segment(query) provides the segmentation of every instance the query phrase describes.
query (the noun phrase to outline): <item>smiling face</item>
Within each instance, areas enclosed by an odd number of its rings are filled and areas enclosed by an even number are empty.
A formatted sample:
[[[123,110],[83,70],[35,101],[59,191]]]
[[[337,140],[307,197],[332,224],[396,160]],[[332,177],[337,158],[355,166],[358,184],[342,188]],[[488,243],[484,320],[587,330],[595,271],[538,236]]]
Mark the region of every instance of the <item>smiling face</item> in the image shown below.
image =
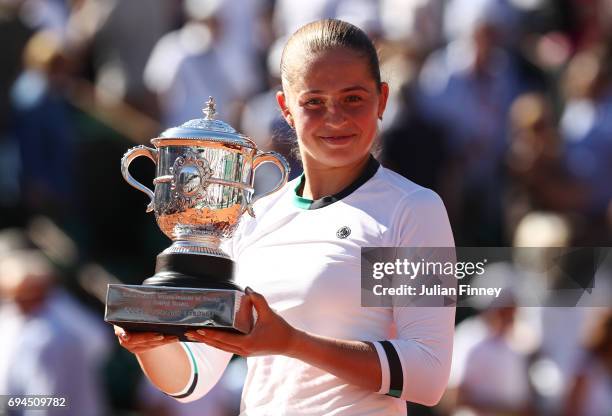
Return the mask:
[[[357,166],[368,158],[377,131],[377,119],[383,114],[388,94],[388,87],[386,83],[379,85],[373,77],[367,61],[363,56],[347,48],[338,48],[291,60],[292,81],[283,83],[284,91],[277,94],[277,99],[287,122],[295,128],[304,164],[316,169],[348,167]]]

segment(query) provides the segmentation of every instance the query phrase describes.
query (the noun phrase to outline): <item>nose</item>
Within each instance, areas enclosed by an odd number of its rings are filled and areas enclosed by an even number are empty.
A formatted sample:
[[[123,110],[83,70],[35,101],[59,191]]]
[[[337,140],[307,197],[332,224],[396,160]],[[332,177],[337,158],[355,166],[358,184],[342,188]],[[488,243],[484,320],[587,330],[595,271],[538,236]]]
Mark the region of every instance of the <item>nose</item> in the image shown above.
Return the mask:
[[[343,125],[346,119],[344,112],[340,104],[335,102],[331,102],[327,107],[325,116],[325,120],[327,124],[334,127]]]

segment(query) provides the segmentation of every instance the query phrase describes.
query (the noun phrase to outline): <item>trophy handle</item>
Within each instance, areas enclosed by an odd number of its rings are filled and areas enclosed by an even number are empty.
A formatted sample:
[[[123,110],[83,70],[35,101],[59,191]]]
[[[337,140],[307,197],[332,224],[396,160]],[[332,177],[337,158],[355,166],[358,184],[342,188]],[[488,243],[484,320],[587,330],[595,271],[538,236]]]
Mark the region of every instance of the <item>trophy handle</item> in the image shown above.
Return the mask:
[[[250,215],[254,217],[254,213],[251,206],[258,200],[275,192],[282,188],[287,182],[290,170],[290,168],[287,162],[283,156],[276,152],[271,151],[267,152],[261,152],[256,155],[253,161],[253,176],[257,168],[264,163],[273,163],[281,172],[281,179],[277,185],[272,190],[256,196],[247,206],[247,210]]]
[[[153,191],[134,179],[129,172],[129,167],[132,161],[138,157],[143,156],[147,157],[157,164],[158,154],[158,150],[141,145],[139,145],[128,150],[121,159],[121,172],[125,180],[133,187],[145,193],[150,199],[150,203],[147,205],[146,212],[150,212],[154,210],[154,193]]]

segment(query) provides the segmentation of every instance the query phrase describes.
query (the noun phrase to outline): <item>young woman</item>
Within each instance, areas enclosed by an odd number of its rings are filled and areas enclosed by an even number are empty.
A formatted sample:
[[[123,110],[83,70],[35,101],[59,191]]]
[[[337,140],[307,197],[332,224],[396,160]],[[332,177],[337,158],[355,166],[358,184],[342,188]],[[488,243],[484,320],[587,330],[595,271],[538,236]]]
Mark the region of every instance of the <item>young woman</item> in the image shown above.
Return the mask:
[[[303,26],[287,41],[281,62],[283,91],[276,96],[283,115],[296,134],[305,173],[281,190],[255,204],[257,219],[243,221],[227,250],[238,265],[236,281],[246,289],[258,314],[255,326],[247,336],[209,329],[188,332],[188,338],[199,343],[178,343],[175,338],[152,334],[125,333],[121,328],[115,328],[121,344],[136,355],[145,373],[158,388],[184,402],[201,397],[217,382],[233,353],[247,357],[248,369],[241,406],[243,415],[406,415],[406,400],[434,406],[445,389],[450,367],[455,312],[453,307],[375,308],[361,306],[360,247],[371,246],[452,247],[454,243],[445,208],[436,193],[419,186],[380,166],[370,153],[377,131],[377,120],[382,118],[389,91],[387,83],[381,82],[377,55],[373,44],[361,30],[340,20],[323,20]]]

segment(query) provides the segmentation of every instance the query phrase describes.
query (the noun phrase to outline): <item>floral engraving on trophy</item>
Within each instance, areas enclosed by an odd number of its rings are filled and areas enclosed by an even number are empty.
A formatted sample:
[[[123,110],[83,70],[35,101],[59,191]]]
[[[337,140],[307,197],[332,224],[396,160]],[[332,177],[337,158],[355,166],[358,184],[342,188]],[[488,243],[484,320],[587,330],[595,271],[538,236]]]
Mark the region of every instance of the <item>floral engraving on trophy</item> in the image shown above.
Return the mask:
[[[178,183],[184,195],[191,195],[195,194],[198,190],[200,186],[202,181],[197,168],[192,165],[182,167],[178,176]]]
[[[212,176],[213,172],[208,161],[200,155],[190,150],[183,155],[177,158],[169,171],[173,176],[170,188],[177,204],[178,211],[182,211],[195,205],[206,197],[206,189],[210,183],[209,180]]]

